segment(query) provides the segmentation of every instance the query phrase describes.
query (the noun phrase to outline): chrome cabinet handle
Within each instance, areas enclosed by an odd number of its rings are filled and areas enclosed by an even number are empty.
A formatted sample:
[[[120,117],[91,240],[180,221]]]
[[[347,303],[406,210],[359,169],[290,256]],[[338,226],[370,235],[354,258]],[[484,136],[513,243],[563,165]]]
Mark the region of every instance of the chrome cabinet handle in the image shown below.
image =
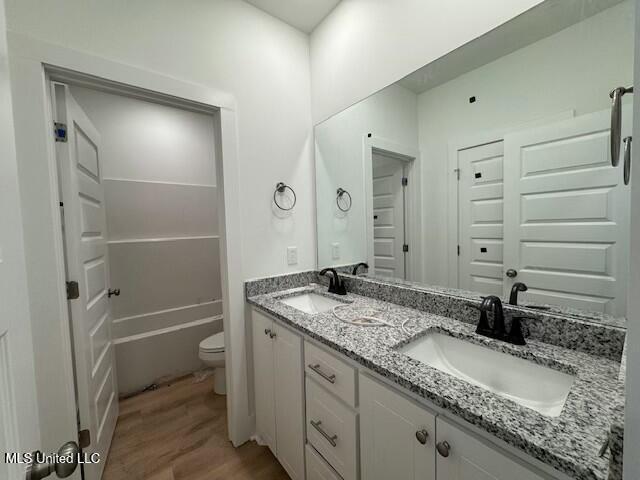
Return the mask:
[[[336,441],[339,437],[336,435],[330,435],[325,431],[321,428],[322,422],[320,421],[315,421],[311,420],[310,422],[313,427],[334,447],[338,446]]]
[[[450,444],[446,441],[441,441],[443,442],[439,442],[436,444],[436,448],[438,452],[441,456],[445,458],[449,456],[450,452]]]
[[[610,98],[612,99],[611,120],[610,142],[611,156],[611,160],[612,166],[616,167],[619,163],[620,147],[622,124],[622,106],[621,101],[623,96],[627,93],[633,93],[633,87],[618,87],[610,92]]]
[[[334,374],[329,375],[321,370],[319,364],[309,364],[308,367],[330,383],[335,384],[336,375]]]
[[[422,444],[426,444],[428,436],[428,433],[426,429],[418,430],[415,434],[417,440]]]
[[[514,278],[517,276],[518,272],[514,269],[508,269],[506,272],[506,276],[510,278]]]
[[[623,172],[624,184],[628,185],[630,181],[631,157],[631,153],[632,137],[628,136],[623,139],[624,147],[624,159]]]

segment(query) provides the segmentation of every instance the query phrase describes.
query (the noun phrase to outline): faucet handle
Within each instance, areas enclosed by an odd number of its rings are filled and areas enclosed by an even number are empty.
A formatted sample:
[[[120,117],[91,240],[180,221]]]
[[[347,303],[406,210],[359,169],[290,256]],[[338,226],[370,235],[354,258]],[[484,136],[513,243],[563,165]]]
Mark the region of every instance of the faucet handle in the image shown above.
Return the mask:
[[[521,321],[525,319],[534,319],[533,317],[529,317],[518,315],[511,315],[511,327],[508,335],[507,336],[507,341],[515,345],[526,345],[526,343],[522,330],[524,326],[523,326]]]

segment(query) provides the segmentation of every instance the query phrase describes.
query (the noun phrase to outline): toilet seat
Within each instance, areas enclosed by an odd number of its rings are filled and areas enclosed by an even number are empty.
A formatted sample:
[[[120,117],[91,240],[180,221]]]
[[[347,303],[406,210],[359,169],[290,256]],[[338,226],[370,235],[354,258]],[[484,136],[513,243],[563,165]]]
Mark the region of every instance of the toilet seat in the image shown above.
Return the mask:
[[[200,342],[199,350],[204,353],[213,353],[224,352],[224,332],[220,332],[218,333],[206,338]]]

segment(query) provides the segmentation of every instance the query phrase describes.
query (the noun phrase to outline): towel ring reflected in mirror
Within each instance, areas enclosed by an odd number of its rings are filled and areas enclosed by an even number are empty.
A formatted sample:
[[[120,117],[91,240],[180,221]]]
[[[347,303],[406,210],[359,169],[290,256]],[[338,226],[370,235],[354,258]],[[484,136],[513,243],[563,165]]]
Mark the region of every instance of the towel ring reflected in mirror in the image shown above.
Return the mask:
[[[340,187],[337,190],[336,203],[338,208],[343,212],[347,212],[351,209],[352,203],[352,199],[350,193],[344,189]],[[345,206],[341,205],[341,201],[346,197],[344,196],[348,197],[348,206],[344,207]]]
[[[273,200],[276,206],[281,210],[286,211],[290,211],[295,207],[297,200],[296,194],[294,190],[288,185],[283,182],[279,182],[276,186],[273,196]],[[293,196],[293,201],[290,207],[283,207],[278,201],[278,195],[284,196],[286,190],[289,190]]]

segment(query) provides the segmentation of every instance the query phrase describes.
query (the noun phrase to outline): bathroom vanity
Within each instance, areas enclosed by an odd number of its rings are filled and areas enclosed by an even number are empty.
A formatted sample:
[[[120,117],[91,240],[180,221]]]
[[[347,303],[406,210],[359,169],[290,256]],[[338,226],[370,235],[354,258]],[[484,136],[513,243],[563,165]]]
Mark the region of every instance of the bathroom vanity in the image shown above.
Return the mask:
[[[378,280],[345,275],[348,295],[330,295],[315,271],[246,283],[247,302],[252,306],[253,352],[256,400],[256,432],[259,439],[267,444],[293,479],[436,479],[440,480],[517,479],[608,479],[611,453],[605,447],[620,407],[624,402],[624,385],[619,376],[625,332],[619,325],[591,322],[557,314],[542,313],[527,322],[527,345],[517,346],[476,334],[478,299],[451,290],[446,293]],[[368,326],[351,321],[365,316],[381,318],[390,325]],[[539,329],[538,321],[548,322],[547,329]]]

